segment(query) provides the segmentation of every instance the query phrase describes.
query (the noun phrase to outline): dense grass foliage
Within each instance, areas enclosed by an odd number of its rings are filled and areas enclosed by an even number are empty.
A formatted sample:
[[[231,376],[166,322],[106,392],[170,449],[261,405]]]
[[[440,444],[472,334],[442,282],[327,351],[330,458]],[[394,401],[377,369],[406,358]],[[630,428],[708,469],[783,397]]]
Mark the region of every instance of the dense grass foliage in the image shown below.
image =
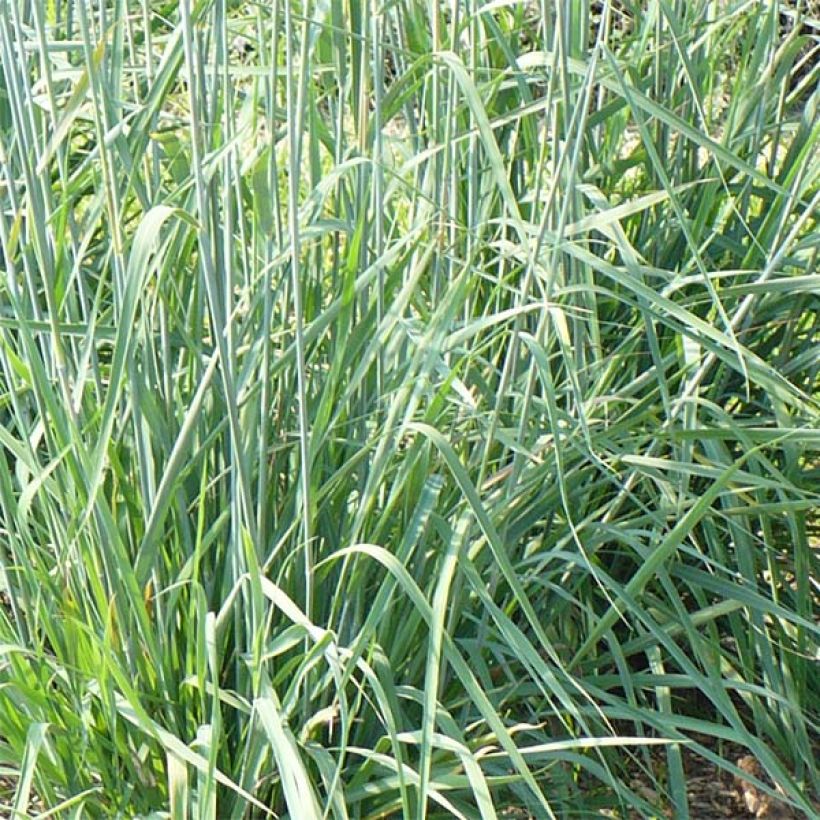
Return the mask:
[[[232,818],[496,817],[513,808],[537,817],[688,813],[686,765],[699,759],[734,774],[739,754],[753,754],[768,777],[758,785],[809,815],[818,789],[818,392],[820,131],[816,21],[800,19],[809,6],[755,0],[616,2],[105,0],[97,2],[0,2],[0,567],[0,768],[4,816]]]

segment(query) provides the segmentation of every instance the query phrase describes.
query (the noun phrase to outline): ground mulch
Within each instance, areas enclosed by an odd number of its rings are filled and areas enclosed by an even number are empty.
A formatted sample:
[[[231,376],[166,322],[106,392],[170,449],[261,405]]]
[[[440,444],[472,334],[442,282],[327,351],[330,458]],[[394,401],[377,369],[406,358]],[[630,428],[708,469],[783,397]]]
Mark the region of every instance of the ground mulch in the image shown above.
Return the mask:
[[[686,775],[690,817],[696,820],[796,820],[805,816],[791,809],[789,805],[757,787],[751,782],[725,771],[684,746],[682,752]],[[733,761],[738,768],[778,792],[777,787],[765,773],[760,763],[740,746],[728,747],[724,745],[721,751],[724,758]],[[666,806],[647,780],[636,773],[630,784],[634,791],[653,804],[661,807],[657,817],[674,818],[674,811],[670,806]],[[692,738],[705,745],[712,745],[707,737]],[[820,817],[820,804],[816,804],[817,816]],[[642,816],[633,813],[635,820]],[[658,754],[662,756],[664,752],[659,749]]]

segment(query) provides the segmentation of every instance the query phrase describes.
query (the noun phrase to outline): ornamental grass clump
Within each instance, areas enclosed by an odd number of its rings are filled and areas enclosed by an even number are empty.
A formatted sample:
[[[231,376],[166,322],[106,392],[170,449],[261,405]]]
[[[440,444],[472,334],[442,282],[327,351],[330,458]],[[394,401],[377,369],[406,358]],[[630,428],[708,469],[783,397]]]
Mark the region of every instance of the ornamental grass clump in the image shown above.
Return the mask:
[[[816,10],[809,2],[376,2],[160,0],[42,3],[0,2],[0,732],[0,815],[12,817],[349,818],[649,816],[706,817],[710,806],[750,795],[779,811],[812,817],[818,794],[818,364],[820,141]]]

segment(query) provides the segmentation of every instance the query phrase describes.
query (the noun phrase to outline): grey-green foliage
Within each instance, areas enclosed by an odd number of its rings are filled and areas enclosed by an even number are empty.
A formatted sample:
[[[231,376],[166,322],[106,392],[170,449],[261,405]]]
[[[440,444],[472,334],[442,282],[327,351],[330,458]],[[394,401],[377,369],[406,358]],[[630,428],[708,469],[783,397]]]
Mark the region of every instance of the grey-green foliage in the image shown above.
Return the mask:
[[[739,753],[753,753],[786,801],[810,814],[817,771],[818,325],[818,62],[810,57],[817,20],[781,29],[778,2],[546,2],[121,0],[33,3],[0,3],[0,443],[5,457],[0,475],[0,782],[9,816],[335,817],[495,816],[512,806],[538,817],[657,811],[633,784],[636,772],[679,817],[689,816],[684,757],[735,772]]]

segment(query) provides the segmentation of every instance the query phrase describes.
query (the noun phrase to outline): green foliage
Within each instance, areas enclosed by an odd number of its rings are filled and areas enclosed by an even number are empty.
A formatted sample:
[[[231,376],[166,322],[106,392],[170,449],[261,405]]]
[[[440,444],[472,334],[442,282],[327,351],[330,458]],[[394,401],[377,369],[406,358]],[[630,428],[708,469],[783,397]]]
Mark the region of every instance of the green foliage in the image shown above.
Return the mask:
[[[735,773],[738,754],[753,754],[776,786],[758,784],[809,815],[820,781],[817,765],[818,356],[818,61],[807,60],[817,20],[779,28],[778,2],[367,2],[120,1],[47,3],[0,3],[0,446],[0,791],[8,817],[496,817],[512,806],[539,817],[659,812],[633,783],[637,771],[678,818],[689,816],[684,756]]]

